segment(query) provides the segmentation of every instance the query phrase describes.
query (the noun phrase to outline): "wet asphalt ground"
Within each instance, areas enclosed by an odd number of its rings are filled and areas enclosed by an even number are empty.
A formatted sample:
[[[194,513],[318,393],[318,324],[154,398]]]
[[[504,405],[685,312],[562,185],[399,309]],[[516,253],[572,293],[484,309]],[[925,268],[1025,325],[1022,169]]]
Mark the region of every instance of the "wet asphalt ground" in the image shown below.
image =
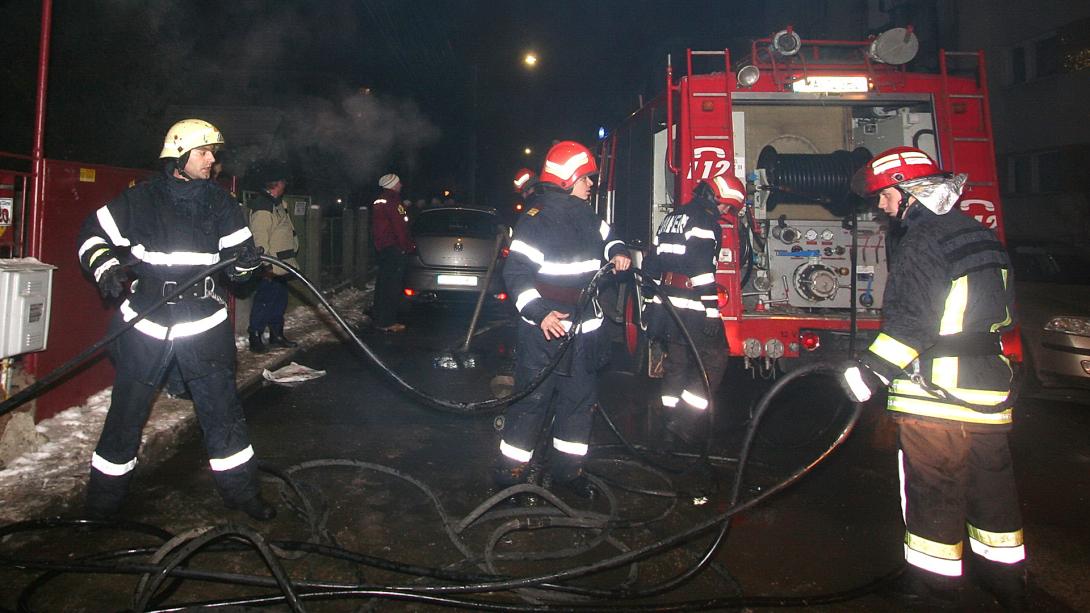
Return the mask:
[[[584,566],[653,544],[724,513],[753,402],[768,385],[735,366],[719,397],[710,469],[686,455],[662,455],[658,450],[699,451],[665,444],[648,400],[657,397],[656,383],[635,372],[620,351],[601,379],[603,409],[640,456],[623,447],[601,417],[595,423],[590,467],[609,495],[589,503],[559,489],[563,522],[548,501],[528,508],[501,503],[478,521],[467,521],[494,492],[487,473],[498,449],[492,411],[469,416],[429,408],[401,392],[356,350],[342,344],[328,344],[291,357],[295,362],[328,372],[324,378],[290,387],[266,384],[246,391],[245,406],[257,457],[271,470],[263,475],[263,494],[280,509],[277,519],[263,524],[223,508],[214,489],[198,431],[191,429],[168,461],[138,469],[124,517],[137,524],[45,528],[4,537],[0,555],[69,564],[107,564],[120,573],[48,575],[37,569],[0,568],[0,606],[10,610],[59,611],[169,610],[201,603],[234,611],[272,602],[265,610],[289,610],[275,584],[240,586],[241,577],[272,577],[281,567],[299,592],[330,592],[337,584],[410,587],[477,583],[487,573],[522,577]],[[858,589],[898,568],[902,554],[894,430],[878,404],[866,408],[845,443],[797,483],[736,516],[708,569],[664,593],[626,601],[621,596],[670,582],[699,561],[712,539],[713,531],[640,562],[575,580],[617,610],[708,599],[773,596],[801,608],[801,599]],[[1090,403],[1084,398],[1056,394],[1022,401],[1012,439],[1025,519],[1025,532],[1036,611],[1090,611],[1090,529],[1084,520],[1090,488]],[[505,309],[487,311],[472,345],[476,368],[437,368],[463,340],[471,311],[464,307],[418,307],[406,313],[407,333],[398,335],[365,332],[363,338],[395,372],[427,394],[466,401],[492,398],[496,375],[510,372],[514,320]],[[762,495],[820,455],[846,426],[850,412],[833,382],[810,376],[787,390],[762,422],[740,495],[743,501]],[[396,596],[380,599],[327,595],[301,601],[307,611],[431,611],[441,607]],[[580,595],[525,591],[430,596],[486,603],[499,611],[540,602],[577,604]],[[808,606],[820,611],[897,611],[902,604],[871,592],[846,601]],[[177,583],[139,574],[151,558],[195,573],[220,573]],[[969,584],[961,593],[963,611],[999,611],[988,595]],[[336,547],[353,554],[339,558],[301,548]],[[612,519],[609,532],[584,527]]]

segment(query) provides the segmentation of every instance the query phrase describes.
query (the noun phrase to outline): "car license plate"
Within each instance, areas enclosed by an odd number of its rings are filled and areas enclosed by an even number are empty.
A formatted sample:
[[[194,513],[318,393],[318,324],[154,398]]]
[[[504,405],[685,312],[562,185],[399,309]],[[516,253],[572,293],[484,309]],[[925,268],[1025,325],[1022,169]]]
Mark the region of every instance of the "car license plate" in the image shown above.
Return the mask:
[[[477,278],[474,276],[446,275],[438,275],[437,282],[440,285],[451,285],[475,287],[477,284]]]

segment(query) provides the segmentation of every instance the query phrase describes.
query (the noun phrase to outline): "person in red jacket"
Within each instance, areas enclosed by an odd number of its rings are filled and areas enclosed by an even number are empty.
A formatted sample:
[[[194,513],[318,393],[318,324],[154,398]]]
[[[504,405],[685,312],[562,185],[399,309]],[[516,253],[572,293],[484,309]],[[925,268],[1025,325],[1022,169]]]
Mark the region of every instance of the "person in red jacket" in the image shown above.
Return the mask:
[[[400,195],[402,185],[399,177],[392,173],[381,176],[378,183],[384,190],[373,202],[371,231],[374,245],[377,252],[378,272],[375,289],[372,313],[374,324],[378,329],[387,332],[401,332],[405,330],[405,325],[396,321],[397,311],[408,254],[416,250],[408,230],[408,214]]]

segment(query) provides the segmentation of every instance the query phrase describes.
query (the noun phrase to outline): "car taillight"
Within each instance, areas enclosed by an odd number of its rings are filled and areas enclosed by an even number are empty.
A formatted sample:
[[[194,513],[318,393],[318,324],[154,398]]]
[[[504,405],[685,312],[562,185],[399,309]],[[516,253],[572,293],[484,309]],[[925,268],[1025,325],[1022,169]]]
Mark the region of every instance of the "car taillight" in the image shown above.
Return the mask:
[[[405,288],[403,291],[406,296],[411,297],[415,295],[415,290],[411,288]]]
[[[804,332],[800,334],[800,343],[801,347],[808,351],[815,351],[820,345],[820,338],[818,334],[814,332]]]
[[[504,292],[499,292],[501,293],[495,294],[495,298],[500,301],[504,301],[508,299],[508,294]]]

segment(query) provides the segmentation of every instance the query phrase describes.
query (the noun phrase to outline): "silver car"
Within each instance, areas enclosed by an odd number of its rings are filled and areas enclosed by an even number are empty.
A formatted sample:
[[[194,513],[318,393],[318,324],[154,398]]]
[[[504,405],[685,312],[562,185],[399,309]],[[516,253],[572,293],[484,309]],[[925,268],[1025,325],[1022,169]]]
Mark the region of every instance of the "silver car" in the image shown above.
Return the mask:
[[[410,256],[405,277],[405,293],[412,301],[423,302],[437,301],[440,297],[475,299],[482,290],[489,265],[495,260],[496,264],[488,290],[488,297],[494,300],[507,300],[501,273],[508,239],[507,228],[499,223],[494,210],[464,206],[423,209],[411,223],[410,230],[417,247],[416,253]]]
[[[1015,274],[1018,316],[1020,320],[1025,360],[1037,383],[1046,388],[1075,388],[1090,389],[1090,254],[1086,249],[1070,243],[1043,242],[1025,243],[1012,242],[1009,247]]]

